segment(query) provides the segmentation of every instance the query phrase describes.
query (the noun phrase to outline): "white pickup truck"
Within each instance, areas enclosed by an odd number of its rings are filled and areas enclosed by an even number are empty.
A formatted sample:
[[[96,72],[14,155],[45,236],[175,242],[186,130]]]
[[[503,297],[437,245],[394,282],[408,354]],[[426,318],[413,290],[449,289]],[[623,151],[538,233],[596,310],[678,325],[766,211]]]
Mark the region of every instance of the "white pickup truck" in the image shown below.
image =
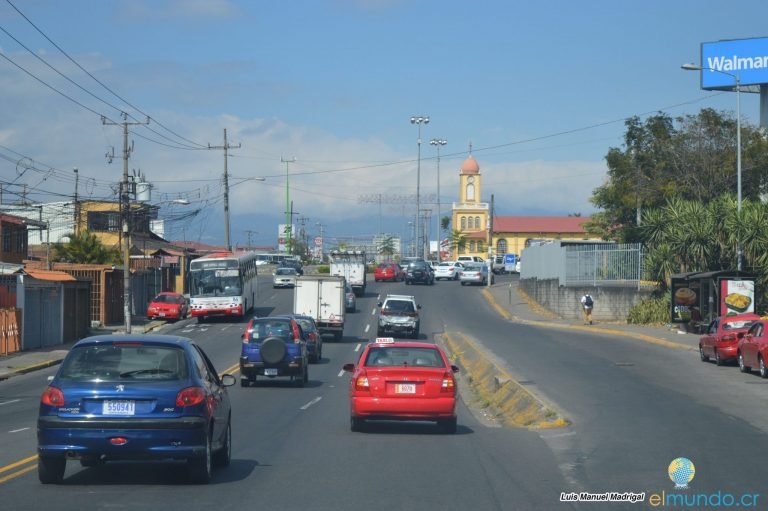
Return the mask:
[[[321,334],[326,333],[332,334],[336,340],[342,340],[346,307],[345,282],[343,277],[331,276],[301,276],[296,278],[296,283],[294,289],[294,313],[310,316],[314,319]]]
[[[364,295],[367,279],[366,255],[364,251],[331,251],[330,256],[330,275],[344,277],[358,297]]]

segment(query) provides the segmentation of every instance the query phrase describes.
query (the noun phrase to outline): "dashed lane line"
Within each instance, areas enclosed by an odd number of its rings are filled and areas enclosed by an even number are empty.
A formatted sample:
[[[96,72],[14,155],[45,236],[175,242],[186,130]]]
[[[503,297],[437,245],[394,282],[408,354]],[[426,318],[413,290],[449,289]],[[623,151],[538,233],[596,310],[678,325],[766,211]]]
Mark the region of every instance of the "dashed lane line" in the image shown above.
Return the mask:
[[[322,398],[321,396],[318,396],[306,404],[299,408],[302,410],[305,410],[312,406],[313,405],[319,402]]]

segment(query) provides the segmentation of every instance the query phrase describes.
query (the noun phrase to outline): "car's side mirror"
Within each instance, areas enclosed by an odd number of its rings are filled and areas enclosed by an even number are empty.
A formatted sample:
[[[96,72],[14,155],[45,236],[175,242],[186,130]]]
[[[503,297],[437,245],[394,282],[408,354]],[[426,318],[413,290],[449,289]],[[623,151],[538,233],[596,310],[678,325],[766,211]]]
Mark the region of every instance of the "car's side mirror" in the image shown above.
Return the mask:
[[[460,371],[459,367],[455,365],[451,365],[451,371],[454,373],[458,373]]]
[[[221,380],[222,386],[226,387],[231,386],[235,384],[237,380],[236,380],[235,376],[234,376],[230,374],[224,374],[221,376]]]
[[[417,305],[417,309],[421,309],[423,307],[420,305],[421,304]]]
[[[348,364],[344,364],[342,369],[346,372],[354,372],[355,366],[355,364],[351,363],[346,363]]]
[[[378,302],[377,305],[379,307],[380,307],[384,304],[382,302]]]
[[[54,377],[54,375],[49,375],[47,378],[47,382],[49,383],[53,381]]]

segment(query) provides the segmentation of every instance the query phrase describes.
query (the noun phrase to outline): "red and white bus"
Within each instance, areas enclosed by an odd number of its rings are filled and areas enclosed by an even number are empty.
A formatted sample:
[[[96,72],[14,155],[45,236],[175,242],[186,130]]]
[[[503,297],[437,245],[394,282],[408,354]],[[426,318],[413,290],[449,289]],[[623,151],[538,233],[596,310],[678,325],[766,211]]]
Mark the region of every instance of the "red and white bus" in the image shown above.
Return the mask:
[[[241,317],[255,306],[258,292],[257,281],[257,255],[251,252],[233,254],[232,252],[219,252],[210,254],[191,261],[189,274],[190,308],[191,315],[197,318],[198,322],[204,322],[206,318],[214,316],[232,316]]]

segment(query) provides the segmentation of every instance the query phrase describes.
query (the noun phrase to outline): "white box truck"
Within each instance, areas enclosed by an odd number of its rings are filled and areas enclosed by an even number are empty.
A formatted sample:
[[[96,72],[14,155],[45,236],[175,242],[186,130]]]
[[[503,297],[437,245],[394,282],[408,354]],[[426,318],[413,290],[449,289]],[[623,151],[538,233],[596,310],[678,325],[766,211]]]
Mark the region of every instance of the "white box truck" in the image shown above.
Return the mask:
[[[366,255],[364,251],[337,251],[330,252],[330,275],[344,277],[350,285],[357,296],[362,296],[365,291],[367,276]]]
[[[345,282],[343,277],[333,276],[301,276],[296,279],[296,284],[294,288],[294,313],[310,316],[314,319],[321,334],[326,333],[332,334],[336,340],[340,340],[343,335],[346,305],[345,298]]]

